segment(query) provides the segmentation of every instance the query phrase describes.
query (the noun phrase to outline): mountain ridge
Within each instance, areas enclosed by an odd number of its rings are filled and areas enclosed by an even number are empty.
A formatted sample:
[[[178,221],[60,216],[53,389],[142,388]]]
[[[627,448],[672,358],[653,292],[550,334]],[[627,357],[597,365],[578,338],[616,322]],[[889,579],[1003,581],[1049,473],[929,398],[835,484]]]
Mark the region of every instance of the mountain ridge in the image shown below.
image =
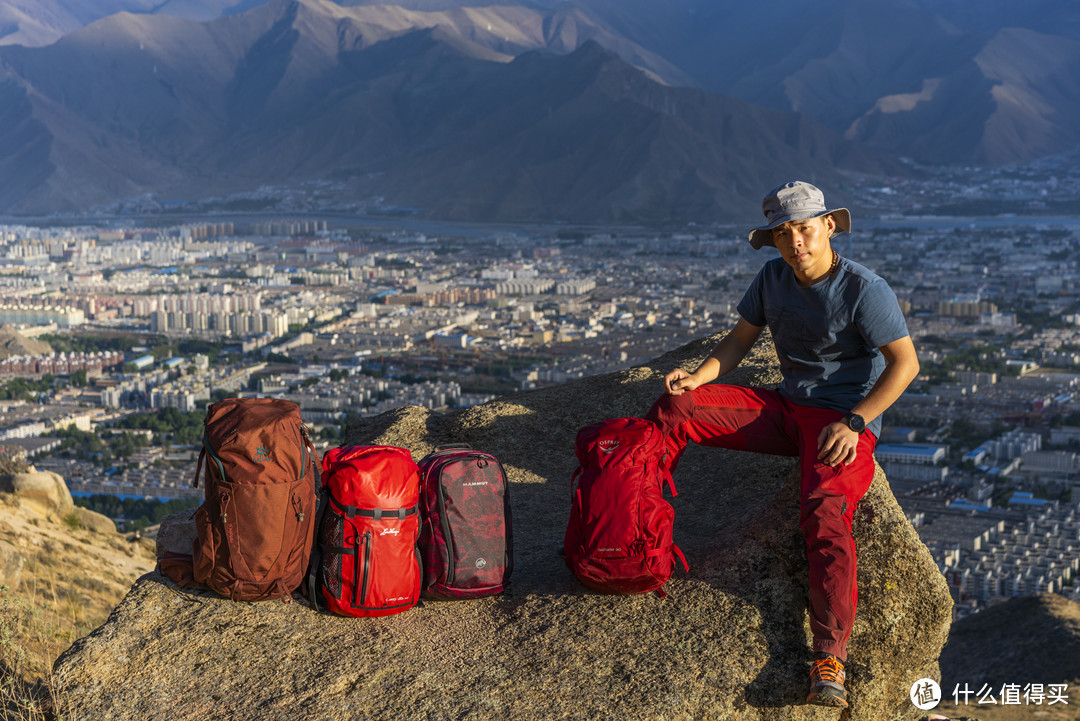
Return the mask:
[[[591,39],[568,55],[537,49],[508,61],[443,24],[390,36],[328,0],[274,0],[247,13],[200,24],[178,18],[120,15],[91,24],[47,48],[0,48],[0,60],[13,79],[0,87],[0,101],[20,113],[18,130],[35,141],[28,145],[0,135],[0,176],[0,209],[15,213],[79,210],[147,192],[184,199],[251,190],[265,184],[324,178],[348,178],[362,197],[380,197],[436,217],[475,220],[528,220],[558,218],[583,222],[678,219],[735,219],[756,208],[762,190],[802,173],[841,184],[845,173],[899,172],[903,168],[883,154],[857,147],[809,121],[697,90],[661,85]],[[108,74],[114,80],[109,89],[95,85],[93,78]]]

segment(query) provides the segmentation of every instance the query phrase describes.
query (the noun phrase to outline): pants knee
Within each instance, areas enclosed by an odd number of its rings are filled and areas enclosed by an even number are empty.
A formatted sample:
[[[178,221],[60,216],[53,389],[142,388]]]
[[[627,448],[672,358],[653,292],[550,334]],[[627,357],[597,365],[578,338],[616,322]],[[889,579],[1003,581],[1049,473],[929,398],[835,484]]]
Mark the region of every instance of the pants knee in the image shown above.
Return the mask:
[[[692,393],[684,393],[678,396],[674,396],[664,392],[654,403],[648,413],[647,418],[659,424],[668,431],[683,421],[689,419],[692,415],[694,404]]]

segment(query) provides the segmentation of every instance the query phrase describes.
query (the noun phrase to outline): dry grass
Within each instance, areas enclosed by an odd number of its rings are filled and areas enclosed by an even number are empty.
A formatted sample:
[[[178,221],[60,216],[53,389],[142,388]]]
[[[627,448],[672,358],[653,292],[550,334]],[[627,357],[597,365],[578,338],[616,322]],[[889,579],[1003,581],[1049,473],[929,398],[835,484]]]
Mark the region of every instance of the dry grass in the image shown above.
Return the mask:
[[[4,585],[0,590],[0,706],[6,719],[25,721],[47,721],[74,718],[62,712],[63,705],[52,682],[50,658],[55,658],[66,646],[59,639],[65,633],[55,625],[60,616],[60,604],[54,604],[50,619],[43,616],[38,609],[42,604],[33,598],[29,604],[23,599],[13,599],[11,590]]]
[[[120,535],[101,536],[65,523],[24,516],[17,510],[0,506],[0,537],[14,544],[26,561],[17,588],[0,587],[0,718],[21,721],[74,721],[75,716],[53,684],[52,668],[56,658],[75,641],[103,623],[135,579],[153,567],[153,553]]]

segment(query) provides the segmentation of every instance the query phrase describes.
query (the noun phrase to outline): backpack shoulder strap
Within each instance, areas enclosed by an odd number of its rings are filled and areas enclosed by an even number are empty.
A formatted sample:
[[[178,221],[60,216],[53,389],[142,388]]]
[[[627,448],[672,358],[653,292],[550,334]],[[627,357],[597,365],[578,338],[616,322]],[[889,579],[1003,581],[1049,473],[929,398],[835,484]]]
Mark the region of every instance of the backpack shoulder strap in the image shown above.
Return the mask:
[[[672,497],[678,496],[678,494],[675,487],[673,482],[673,478],[670,472],[665,472],[663,477],[661,480],[661,491],[664,484],[666,483],[670,492]]]
[[[199,478],[202,471],[205,455],[205,448],[201,448],[199,453],[195,475],[192,484],[192,488],[197,488],[199,483]]]
[[[328,502],[329,490],[325,488],[319,487],[319,498],[314,521],[313,541],[307,576],[307,583],[308,597],[313,609],[319,611],[318,593],[319,577],[322,561],[322,553],[320,545],[321,529]]]

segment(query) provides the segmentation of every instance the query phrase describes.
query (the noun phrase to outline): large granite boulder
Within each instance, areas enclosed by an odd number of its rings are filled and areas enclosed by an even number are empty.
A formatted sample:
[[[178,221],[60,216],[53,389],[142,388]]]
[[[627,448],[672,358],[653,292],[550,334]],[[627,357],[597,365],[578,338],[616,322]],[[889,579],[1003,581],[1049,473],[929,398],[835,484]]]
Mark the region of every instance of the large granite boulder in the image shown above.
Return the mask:
[[[82,527],[94,533],[105,535],[117,534],[116,524],[112,519],[105,515],[87,508],[75,506],[73,512],[79,523]]]
[[[12,495],[21,508],[27,509],[53,520],[63,519],[75,509],[72,497],[64,479],[56,473],[49,471],[29,471],[29,472],[0,475],[0,493]]]
[[[837,718],[837,712],[803,705],[810,659],[806,590],[807,567],[798,525],[798,482],[791,459],[694,447],[688,451],[676,475],[676,538],[691,566],[667,585],[668,599],[652,594],[616,597],[589,593],[573,580],[557,553],[569,514],[569,479],[574,469],[573,438],[578,427],[609,417],[643,415],[660,389],[660,377],[676,365],[693,368],[716,338],[694,343],[643,367],[504,398],[467,410],[440,415],[418,407],[402,408],[350,429],[349,442],[401,444],[419,458],[441,443],[466,442],[501,457],[510,478],[514,516],[515,567],[512,590],[499,597],[466,602],[427,602],[400,615],[374,619],[346,619],[313,613],[304,602],[243,604],[177,588],[157,573],[141,578],[103,626],[74,644],[56,663],[54,678],[63,696],[80,717],[99,719],[214,719],[493,718],[790,719]],[[856,516],[855,534],[860,552],[860,604],[848,664],[852,720],[915,718],[920,714],[908,698],[914,680],[938,677],[937,659],[947,637],[952,607],[944,579],[902,513],[880,471]],[[775,355],[761,346],[729,380],[752,385],[778,381]]]

